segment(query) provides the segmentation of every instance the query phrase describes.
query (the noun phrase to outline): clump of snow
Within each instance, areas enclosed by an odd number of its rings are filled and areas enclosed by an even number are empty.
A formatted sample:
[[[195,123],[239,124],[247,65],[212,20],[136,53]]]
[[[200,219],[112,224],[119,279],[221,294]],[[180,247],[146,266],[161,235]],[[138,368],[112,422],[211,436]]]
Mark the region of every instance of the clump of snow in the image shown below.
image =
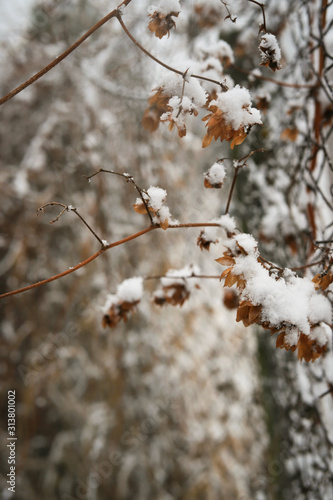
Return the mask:
[[[142,299],[143,293],[143,277],[134,277],[125,280],[118,285],[116,294],[109,294],[107,295],[105,304],[102,308],[103,314],[108,314],[112,306],[118,305],[124,302],[131,303],[136,303]]]
[[[220,187],[223,183],[226,176],[226,173],[225,168],[223,162],[215,162],[209,169],[208,171],[204,173],[204,176],[213,187],[218,186]]]
[[[152,186],[147,190],[147,191],[149,198],[149,204],[152,209],[153,207],[153,210],[157,211],[161,209],[164,201],[165,201],[167,194],[166,190],[163,189],[158,187]]]
[[[245,88],[236,85],[234,88],[219,94],[217,99],[211,102],[211,106],[217,106],[223,113],[224,118],[232,127],[235,130],[245,126],[251,126],[255,124],[262,124],[260,111],[255,108],[251,108],[251,104],[252,104],[250,92]]]
[[[143,277],[134,277],[129,279],[125,280],[118,286],[116,295],[119,300],[126,302],[136,302],[141,300],[143,293]]]
[[[234,274],[243,276],[246,285],[242,293],[242,298],[250,300],[253,305],[262,305],[261,319],[278,328],[284,324],[296,327],[300,331],[307,335],[310,335],[310,324],[321,322],[329,323],[331,314],[331,306],[327,298],[316,293],[314,283],[307,277],[301,278],[291,273],[277,279],[258,261],[252,237],[248,235],[238,235],[236,239],[241,246],[245,246],[249,254],[236,257],[236,263],[233,269]],[[291,339],[293,339],[292,333],[290,333]]]
[[[170,223],[176,225],[180,223],[176,220],[172,220],[172,217],[169,208],[164,204],[167,194],[166,190],[155,186],[151,186],[147,191],[147,193],[143,193],[143,196],[147,204],[149,209],[153,212],[153,222],[157,224],[161,224],[162,228],[166,229]],[[137,198],[135,205],[140,207],[144,205],[141,198]]]
[[[316,341],[318,345],[322,346],[327,345],[331,337],[332,332],[330,327],[326,324],[322,322],[318,326],[314,327],[311,331],[310,336],[311,339]]]
[[[167,272],[166,276],[161,279],[161,285],[164,286],[176,285],[178,284],[185,285],[189,291],[193,289],[198,283],[198,279],[192,278],[188,281],[186,278],[198,275],[200,274],[200,268],[196,265],[190,264],[179,270],[175,269],[171,269]]]
[[[214,243],[217,241],[217,228],[215,227],[206,227],[201,233],[201,237],[205,242],[209,242]]]
[[[222,62],[227,61],[232,64],[234,63],[234,58],[233,51],[231,47],[228,43],[223,40],[214,41],[201,38],[196,43],[195,51],[201,59],[205,60],[208,58],[217,59]]]
[[[244,249],[247,254],[250,255],[258,256],[259,254],[257,247],[257,243],[253,236],[249,234],[244,233],[240,233],[235,239],[239,246],[243,249]]]
[[[262,60],[261,65],[268,66],[275,71],[277,69],[281,69],[281,51],[276,38],[273,34],[267,33],[262,36],[259,47],[261,58]]]
[[[158,5],[152,5],[148,7],[148,12],[149,14],[158,13],[164,16],[166,16],[171,13],[174,12],[180,12],[181,8],[179,0],[161,0]]]
[[[226,214],[217,219],[213,219],[212,222],[215,222],[219,224],[226,232],[230,233],[234,233],[236,230],[236,222],[234,218],[228,214]]]
[[[169,99],[167,106],[167,111],[162,114],[160,118],[161,122],[169,122],[169,129],[172,130],[173,126],[176,125],[178,129],[179,136],[183,138],[186,134],[186,129],[185,122],[186,114],[194,115],[197,116],[199,109],[203,107],[207,100],[207,94],[198,81],[190,76],[190,72],[189,69],[183,77],[172,73],[166,76],[158,89],[162,89],[162,95],[165,94]]]
[[[206,92],[201,86],[198,80],[193,78],[189,78],[190,72],[188,72],[186,78],[186,82],[184,88],[183,101],[185,96],[191,101],[193,109],[196,108],[198,109],[205,105],[207,98]],[[161,82],[159,86],[163,88],[163,93],[170,96],[175,96],[179,97],[182,95],[183,83],[183,77],[174,73],[168,73]]]

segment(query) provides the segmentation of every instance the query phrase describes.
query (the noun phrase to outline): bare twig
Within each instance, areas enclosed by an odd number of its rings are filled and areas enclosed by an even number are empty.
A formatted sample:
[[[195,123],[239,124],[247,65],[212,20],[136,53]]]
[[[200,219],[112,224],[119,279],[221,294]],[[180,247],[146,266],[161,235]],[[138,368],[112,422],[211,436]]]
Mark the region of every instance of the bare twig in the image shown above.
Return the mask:
[[[61,278],[76,271],[81,268],[85,266],[94,260],[107,250],[126,243],[139,237],[151,231],[156,229],[160,229],[160,225],[155,224],[148,227],[136,233],[126,237],[113,243],[105,245],[97,252],[82,262],[75,266],[70,268],[69,269],[51,277],[19,289],[5,293],[0,295],[0,299],[19,294],[25,292]],[[220,227],[219,223],[183,223],[185,224],[171,225],[166,229],[190,228],[193,227]]]
[[[154,224],[153,219],[148,207],[147,202],[144,196],[144,195],[149,196],[147,192],[136,184],[132,175],[126,173],[122,173],[109,170],[100,168],[99,170],[92,174],[88,176],[83,175],[89,182],[91,178],[99,174],[100,173],[107,173],[119,176],[124,178],[127,182],[131,182],[135,188],[138,192],[141,199],[144,205],[152,225]]]
[[[112,18],[117,16],[119,9],[128,5],[132,0],[123,0],[119,6],[108,14],[98,22],[91,28],[78,40],[54,60],[40,71],[33,76],[18,87],[0,99],[0,106],[6,102],[35,82],[47,73],[56,66],[63,60],[96,31],[107,22]]]
[[[260,31],[265,31],[263,32],[267,33],[266,23],[265,14],[265,5],[255,0],[247,0],[257,5],[261,8],[263,19],[263,23],[260,27]]]
[[[240,169],[241,168],[245,166],[246,164],[247,159],[257,152],[262,152],[267,151],[263,148],[252,151],[248,154],[239,160],[235,160],[235,170],[233,179],[228,198],[225,214],[228,214],[232,196],[236,182],[237,176]]]
[[[59,215],[52,220],[51,219],[50,224],[57,222],[63,214],[65,212],[73,212],[77,215],[103,247],[105,246],[105,243],[96,233],[86,221],[79,213],[76,208],[70,205],[65,205],[61,203],[57,202],[49,202],[40,207],[37,211],[36,214],[44,213],[44,209],[49,206],[59,206],[63,207],[63,209],[59,214]]]
[[[224,6],[227,11],[228,15],[226,16],[224,20],[229,19],[230,19],[231,22],[235,23],[237,19],[237,17],[236,16],[232,17],[230,10],[229,10],[227,2],[226,2],[222,0],[221,1],[221,2]]]
[[[144,277],[144,280],[159,280],[164,278],[175,279],[183,279],[185,280],[193,278],[204,279],[220,279],[222,275],[201,275],[191,274],[193,275],[185,276],[178,276],[174,275],[170,276],[166,275],[160,275],[150,276]]]
[[[152,54],[139,43],[130,32],[122,20],[121,14],[118,10],[117,16],[116,16],[118,20],[124,31],[134,44],[143,52],[149,57],[153,60],[160,65],[173,72],[183,77],[184,72],[168,65],[162,61]],[[199,79],[213,83],[219,85],[223,91],[228,91],[228,86],[223,82],[218,81],[213,79],[202,76],[201,75],[191,74],[191,77]]]

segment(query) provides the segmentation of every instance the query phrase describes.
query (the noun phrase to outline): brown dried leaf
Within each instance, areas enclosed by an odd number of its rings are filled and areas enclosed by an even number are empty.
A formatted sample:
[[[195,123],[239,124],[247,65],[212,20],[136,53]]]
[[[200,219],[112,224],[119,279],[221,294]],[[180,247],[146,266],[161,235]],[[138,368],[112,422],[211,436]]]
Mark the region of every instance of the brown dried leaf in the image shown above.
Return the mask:
[[[102,324],[103,328],[107,327],[114,328],[122,319],[125,323],[128,318],[128,314],[134,310],[135,310],[136,306],[140,301],[139,300],[134,302],[120,301],[117,303],[112,304],[108,312],[103,316],[102,320]]]
[[[178,17],[179,12],[171,12],[166,15],[162,14],[158,12],[153,13],[148,15],[151,19],[148,25],[148,29],[157,37],[161,39],[166,35],[169,37],[170,35],[170,30],[175,26],[175,22],[171,17]]]
[[[237,294],[235,291],[235,290],[230,289],[226,289],[225,291],[224,289],[223,301],[224,305],[229,309],[234,309],[238,307],[239,305],[239,299]]]
[[[297,138],[299,133],[298,129],[295,127],[286,127],[282,132],[280,136],[280,139],[286,141],[292,141],[292,142],[296,141]]]
[[[317,274],[312,280],[315,284],[315,288],[316,290],[320,289],[323,291],[328,288],[328,287],[332,282],[333,284],[333,273],[331,272],[327,272],[329,273]]]
[[[163,286],[163,290],[165,294],[165,298],[168,303],[172,305],[178,305],[182,306],[186,300],[188,300],[190,293],[185,284],[180,284],[176,283],[178,284],[174,284],[167,286]]]
[[[231,255],[226,255],[226,252],[223,256],[217,259],[215,259],[218,263],[224,266],[228,266],[233,265],[235,264],[235,260],[234,257],[230,256]]]
[[[168,111],[168,102],[171,96],[167,93],[163,87],[156,89],[156,93],[149,98],[148,103],[148,107],[145,111],[142,121],[142,124],[145,129],[151,132],[155,131],[158,127],[160,122],[160,118],[164,113]]]
[[[197,240],[197,244],[203,252],[203,249],[209,251],[210,247],[211,244],[215,244],[219,241],[216,239],[217,240],[206,239],[205,232],[206,231],[202,230],[199,235]]]
[[[220,138],[221,142],[224,140],[231,141],[230,147],[233,149],[235,145],[241,144],[245,139],[249,130],[245,131],[245,127],[241,127],[235,131],[231,124],[226,121],[221,110],[216,106],[210,106],[211,113],[203,118],[203,121],[207,121],[206,126],[207,128],[207,132],[203,139],[202,146],[204,148],[210,145],[211,141]]]
[[[195,7],[195,12],[197,16],[197,22],[200,28],[210,28],[217,25],[221,20],[221,10],[208,5],[199,5]]]
[[[237,275],[235,275],[231,272],[229,272],[226,277],[225,280],[224,286],[229,287],[234,286],[232,285],[237,284],[238,280],[239,280],[239,276]]]

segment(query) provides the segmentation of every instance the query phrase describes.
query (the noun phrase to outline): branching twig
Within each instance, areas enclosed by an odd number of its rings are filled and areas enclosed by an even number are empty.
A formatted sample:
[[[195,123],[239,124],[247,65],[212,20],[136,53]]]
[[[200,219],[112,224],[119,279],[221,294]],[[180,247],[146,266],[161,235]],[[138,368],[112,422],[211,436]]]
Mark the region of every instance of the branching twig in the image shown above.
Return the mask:
[[[128,182],[131,182],[135,188],[138,192],[141,199],[144,205],[148,215],[150,219],[151,225],[154,225],[153,219],[148,207],[144,194],[147,196],[149,196],[147,192],[136,184],[132,175],[126,173],[122,173],[100,168],[99,170],[89,176],[83,175],[89,182],[91,178],[99,174],[100,173],[108,173],[122,177]]]
[[[63,213],[67,211],[69,212],[73,212],[77,215],[103,247],[106,246],[105,243],[96,233],[86,221],[79,213],[76,208],[70,205],[65,205],[61,203],[57,202],[49,202],[42,206],[37,210],[36,214],[44,213],[44,209],[49,206],[59,206],[63,207],[63,209],[59,214],[59,215],[52,220],[51,219],[50,224],[57,222],[63,214]]]
[[[117,16],[116,16],[120,24],[124,31],[127,35],[137,47],[149,57],[153,60],[160,65],[173,72],[183,77],[184,72],[168,65],[162,61],[152,54],[139,43],[130,32],[122,20],[121,14],[118,10]],[[213,83],[219,85],[223,91],[227,91],[228,87],[225,83],[209,78],[200,75],[192,74],[191,73],[191,77],[199,79]]]
[[[224,20],[229,19],[230,19],[231,22],[235,23],[237,19],[237,17],[236,16],[232,17],[230,10],[229,10],[227,2],[226,2],[222,0],[221,1],[221,2],[224,6],[227,11],[228,15],[224,18]]]
[[[257,5],[261,8],[263,19],[263,23],[264,24],[260,25],[260,31],[258,32],[265,31],[263,32],[267,33],[266,23],[265,14],[265,5],[255,0],[247,0]]]
[[[16,290],[5,293],[0,295],[0,299],[19,294],[25,292],[61,278],[71,273],[72,273],[85,266],[98,257],[107,250],[123,244],[135,239],[151,231],[156,229],[160,229],[160,225],[155,224],[148,227],[132,235],[126,237],[113,243],[105,245],[97,252],[84,261],[73,267],[72,267],[65,271],[46,279],[27,286]],[[183,223],[185,224],[172,225],[168,226],[167,230],[168,229],[189,228],[194,227],[222,227],[217,223]]]

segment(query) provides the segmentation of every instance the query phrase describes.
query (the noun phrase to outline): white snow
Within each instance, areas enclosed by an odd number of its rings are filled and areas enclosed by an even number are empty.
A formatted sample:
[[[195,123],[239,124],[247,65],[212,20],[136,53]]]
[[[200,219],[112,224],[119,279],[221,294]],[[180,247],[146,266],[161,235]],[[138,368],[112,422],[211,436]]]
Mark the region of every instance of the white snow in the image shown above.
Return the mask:
[[[263,48],[268,51],[269,51],[269,55],[272,60],[273,61],[277,63],[279,63],[279,62],[281,58],[281,51],[278,43],[276,38],[273,34],[267,33],[262,36],[260,43],[259,49],[261,50],[261,54],[262,58],[266,58],[267,56],[261,49]]]
[[[149,205],[153,210],[158,211],[161,209],[166,198],[167,194],[166,190],[163,189],[158,187],[152,186],[147,190],[147,191],[149,198]]]
[[[134,277],[129,279],[125,280],[118,286],[116,295],[118,299],[127,302],[135,302],[141,300],[143,293],[143,277]]]
[[[240,246],[244,249],[247,254],[253,254],[253,255],[258,257],[259,253],[257,249],[257,243],[253,236],[249,234],[244,233],[240,233],[235,239]]]
[[[222,184],[226,176],[226,173],[225,168],[223,162],[215,162],[209,169],[208,171],[204,173],[204,177],[211,183],[209,184],[215,185]]]
[[[158,5],[152,5],[148,7],[148,13],[152,15],[155,11],[156,12],[165,16],[171,13],[172,12],[180,12],[181,10],[180,4],[179,0],[161,0]]]
[[[314,284],[308,277],[300,278],[287,269],[282,278],[277,279],[264,267],[257,261],[258,253],[254,238],[250,235],[241,234],[236,236],[236,241],[248,252],[248,256],[241,255],[235,259],[234,274],[243,276],[246,282],[246,286],[242,292],[242,298],[250,300],[255,305],[262,305],[261,319],[267,321],[272,325],[278,327],[284,324],[296,327],[306,335],[310,335],[310,323],[324,322],[329,323],[331,315],[331,308],[329,300],[324,296],[316,293]],[[321,342],[323,338],[322,330],[318,330],[319,341]],[[291,340],[294,341],[294,335],[290,332]],[[316,334],[312,330],[312,335]]]
[[[255,108],[251,108],[251,104],[252,104],[250,92],[245,88],[238,85],[231,89],[226,92],[218,94],[218,98],[211,102],[211,106],[217,106],[223,113],[224,118],[232,127],[235,131],[241,127],[257,124],[262,124],[260,111]]]
[[[185,279],[191,276],[200,274],[200,268],[196,265],[190,264],[181,269],[171,269],[167,271],[166,277],[161,278],[161,286],[168,286],[172,285],[179,284],[185,285],[188,290],[192,290],[198,282],[198,279],[192,278],[189,280]]]
[[[113,294],[108,294],[104,305],[102,308],[102,310],[103,314],[107,314],[112,305],[118,303],[118,299],[117,295]]]
[[[236,228],[236,222],[234,218],[228,214],[224,215],[223,214],[220,218],[214,219],[210,222],[214,222],[217,223],[226,231],[231,233],[235,232]]]
[[[194,78],[189,77],[190,72],[188,72],[186,76],[186,81],[184,89],[183,101],[186,96],[190,101],[193,109],[197,109],[205,105],[207,98],[206,92],[201,86],[198,80]],[[163,79],[157,87],[163,87],[163,92],[167,95],[171,96],[176,96],[180,98],[182,94],[183,84],[183,77],[174,73],[170,73],[166,74]]]

